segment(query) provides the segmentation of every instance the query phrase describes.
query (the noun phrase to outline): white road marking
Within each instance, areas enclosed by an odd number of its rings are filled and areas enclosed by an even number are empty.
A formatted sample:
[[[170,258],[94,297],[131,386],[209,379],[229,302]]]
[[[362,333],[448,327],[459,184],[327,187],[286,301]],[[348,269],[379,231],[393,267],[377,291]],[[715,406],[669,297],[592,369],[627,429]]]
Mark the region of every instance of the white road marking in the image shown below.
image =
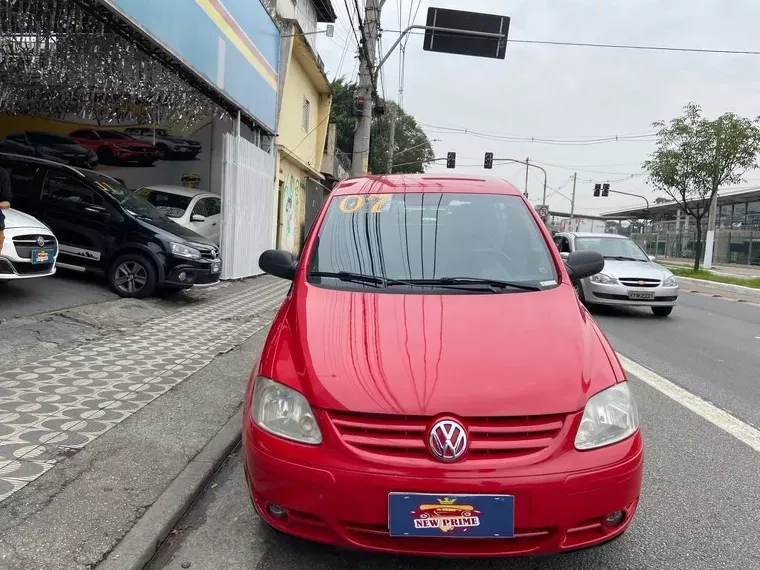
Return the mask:
[[[760,430],[738,419],[729,413],[704,400],[682,388],[651,370],[618,353],[621,363],[626,371],[673,400],[747,445],[756,451],[760,453]]]

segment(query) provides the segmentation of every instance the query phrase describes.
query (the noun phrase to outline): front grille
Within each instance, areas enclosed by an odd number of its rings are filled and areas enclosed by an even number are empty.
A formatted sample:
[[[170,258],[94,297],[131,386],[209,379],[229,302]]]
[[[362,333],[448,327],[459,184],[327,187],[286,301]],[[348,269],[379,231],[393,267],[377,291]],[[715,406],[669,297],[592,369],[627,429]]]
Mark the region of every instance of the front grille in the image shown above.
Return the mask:
[[[13,243],[17,252],[18,256],[24,259],[31,259],[31,252],[35,249],[54,249],[57,255],[57,242],[54,237],[47,235],[24,235],[13,238]],[[43,237],[43,245],[39,245],[38,238]]]
[[[635,303],[636,302],[644,303],[645,304],[655,302],[674,302],[677,300],[677,296],[661,296],[646,300],[636,299],[631,299],[626,295],[621,295],[602,293],[598,293],[594,292],[594,297],[601,299],[623,301]]]
[[[218,251],[215,249],[208,250],[206,249],[202,249],[198,251],[200,251],[202,258],[212,260],[218,259]]]
[[[47,264],[41,264],[19,263],[12,263],[13,267],[17,273],[21,275],[38,274],[42,274],[49,273],[53,267],[53,263]]]
[[[467,418],[462,421],[469,433],[469,459],[474,460],[520,457],[537,453],[552,445],[560,433],[565,421],[566,415],[507,418]],[[384,456],[430,458],[426,438],[430,422],[429,418],[414,416],[389,416],[330,412],[330,419],[344,442],[355,449]]]
[[[656,279],[639,278],[627,277],[622,278],[618,278],[621,284],[627,287],[634,287],[655,288],[659,286],[662,280]]]

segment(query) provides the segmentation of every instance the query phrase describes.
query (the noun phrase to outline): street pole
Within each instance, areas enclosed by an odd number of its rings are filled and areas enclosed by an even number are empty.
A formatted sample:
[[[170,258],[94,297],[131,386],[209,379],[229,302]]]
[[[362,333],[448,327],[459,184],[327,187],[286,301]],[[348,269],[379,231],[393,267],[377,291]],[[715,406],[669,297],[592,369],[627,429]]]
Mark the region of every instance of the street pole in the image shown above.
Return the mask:
[[[363,99],[362,115],[358,120],[354,138],[351,175],[355,177],[367,175],[369,156],[372,117],[374,104],[373,95],[373,77],[376,59],[376,49],[378,34],[378,27],[380,16],[380,6],[377,0],[367,0],[359,50],[360,66],[360,77],[358,93],[359,97]]]
[[[395,137],[396,119],[396,115],[394,109],[389,104],[390,110],[390,130],[389,134],[388,157],[387,171],[389,175],[393,172],[393,167],[395,144]]]
[[[526,167],[525,178],[525,186],[524,191],[527,196],[528,194],[528,188],[529,170],[530,166],[529,157],[527,157],[525,163]]]
[[[705,243],[704,259],[703,264],[704,269],[708,270],[712,269],[714,240],[717,212],[717,201],[718,195],[717,192],[713,195],[711,202],[708,220],[708,225]]]
[[[574,217],[575,199],[576,195],[577,173],[574,173],[573,179],[573,183],[572,196],[571,202],[570,217],[572,218]]]

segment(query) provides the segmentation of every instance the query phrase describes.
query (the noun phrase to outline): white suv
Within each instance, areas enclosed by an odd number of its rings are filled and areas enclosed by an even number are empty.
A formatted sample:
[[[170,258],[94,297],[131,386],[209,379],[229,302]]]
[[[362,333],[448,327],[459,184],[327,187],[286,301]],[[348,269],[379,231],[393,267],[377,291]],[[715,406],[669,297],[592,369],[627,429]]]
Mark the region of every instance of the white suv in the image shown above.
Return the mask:
[[[5,240],[0,253],[0,282],[49,276],[55,274],[56,270],[55,266],[58,253],[58,242],[50,229],[34,217],[12,209],[3,210],[5,217]]]

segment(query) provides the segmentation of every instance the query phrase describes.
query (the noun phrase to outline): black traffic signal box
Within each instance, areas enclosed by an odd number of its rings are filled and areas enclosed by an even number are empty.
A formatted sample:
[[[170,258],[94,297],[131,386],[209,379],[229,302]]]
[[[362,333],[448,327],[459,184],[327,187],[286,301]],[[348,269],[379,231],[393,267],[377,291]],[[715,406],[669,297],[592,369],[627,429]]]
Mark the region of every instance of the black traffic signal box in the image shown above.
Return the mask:
[[[447,157],[447,161],[446,166],[451,169],[455,168],[456,164],[456,152],[448,152]]]
[[[609,183],[605,183],[602,187],[602,196],[604,197],[608,197],[609,195],[610,189],[610,185]]]
[[[485,154],[484,167],[486,169],[492,169],[493,167],[493,153],[491,152],[486,152]]]
[[[594,195],[595,197],[599,197],[601,193],[601,184],[595,184],[594,189]]]

